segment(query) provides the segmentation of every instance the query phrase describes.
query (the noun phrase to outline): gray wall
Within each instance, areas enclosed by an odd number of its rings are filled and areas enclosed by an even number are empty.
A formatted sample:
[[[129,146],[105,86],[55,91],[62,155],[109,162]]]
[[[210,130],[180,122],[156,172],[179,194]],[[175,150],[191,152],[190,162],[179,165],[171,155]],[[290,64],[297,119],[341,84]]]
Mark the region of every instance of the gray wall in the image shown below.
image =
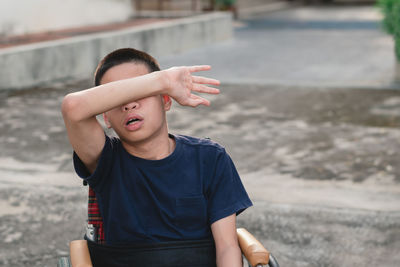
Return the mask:
[[[0,90],[20,89],[39,85],[50,82],[71,79],[90,78],[99,60],[106,54],[115,49],[123,47],[133,47],[148,52],[156,57],[181,52],[192,48],[230,39],[233,33],[231,13],[211,13],[194,17],[172,20],[118,31],[87,35],[83,36],[4,49],[0,49]]]
[[[0,0],[0,35],[6,36],[48,31],[73,27],[102,24],[106,23],[124,21],[134,14],[134,9],[131,4],[131,0]]]

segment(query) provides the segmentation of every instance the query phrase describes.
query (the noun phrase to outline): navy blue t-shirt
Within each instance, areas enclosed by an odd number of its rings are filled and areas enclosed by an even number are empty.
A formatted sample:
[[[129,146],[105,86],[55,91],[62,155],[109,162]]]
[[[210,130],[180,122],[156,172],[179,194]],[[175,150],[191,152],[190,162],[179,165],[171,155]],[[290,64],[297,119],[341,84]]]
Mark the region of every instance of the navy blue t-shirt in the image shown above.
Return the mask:
[[[233,214],[238,214],[252,205],[233,163],[223,147],[210,140],[178,135],[169,135],[176,140],[175,150],[166,158],[159,160],[148,160],[136,157],[127,152],[119,139],[106,136],[106,141],[95,171],[91,176],[78,156],[74,152],[74,164],[77,174],[86,180],[96,193],[101,214],[103,219],[106,244],[142,243],[184,240],[206,239],[212,237],[210,225],[216,221]]]

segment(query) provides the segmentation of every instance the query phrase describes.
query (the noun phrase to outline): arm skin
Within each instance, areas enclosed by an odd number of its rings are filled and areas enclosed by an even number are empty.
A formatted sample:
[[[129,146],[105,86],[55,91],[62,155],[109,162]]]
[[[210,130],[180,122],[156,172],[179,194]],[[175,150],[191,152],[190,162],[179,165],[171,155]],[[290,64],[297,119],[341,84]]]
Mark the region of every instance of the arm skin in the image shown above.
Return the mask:
[[[209,70],[211,66],[193,66],[191,67],[175,67],[167,70],[154,72],[141,76],[112,82],[74,93],[69,94],[64,97],[62,104],[62,112],[66,128],[70,142],[73,148],[90,172],[94,171],[105,141],[104,131],[96,118],[96,116],[117,107],[136,100],[155,95],[165,94],[170,96],[182,105],[195,107],[199,105],[210,105],[209,101],[199,96],[192,94],[193,91],[203,93],[218,94],[219,90],[202,84],[219,85],[219,81],[203,77],[193,76],[192,73],[200,71]]]
[[[211,225],[212,232],[215,242],[216,247],[217,267],[242,267],[242,256],[240,248],[238,242],[236,230],[236,213],[215,222]]]

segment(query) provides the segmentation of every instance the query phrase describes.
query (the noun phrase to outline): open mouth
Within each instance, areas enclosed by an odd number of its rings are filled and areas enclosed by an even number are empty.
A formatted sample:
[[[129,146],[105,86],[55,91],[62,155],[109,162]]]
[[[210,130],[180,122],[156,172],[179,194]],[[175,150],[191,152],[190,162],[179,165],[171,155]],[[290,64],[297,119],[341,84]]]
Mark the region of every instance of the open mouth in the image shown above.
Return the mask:
[[[133,118],[129,120],[128,120],[126,124],[127,125],[133,124],[134,123],[138,121],[139,121],[141,120],[137,118]]]

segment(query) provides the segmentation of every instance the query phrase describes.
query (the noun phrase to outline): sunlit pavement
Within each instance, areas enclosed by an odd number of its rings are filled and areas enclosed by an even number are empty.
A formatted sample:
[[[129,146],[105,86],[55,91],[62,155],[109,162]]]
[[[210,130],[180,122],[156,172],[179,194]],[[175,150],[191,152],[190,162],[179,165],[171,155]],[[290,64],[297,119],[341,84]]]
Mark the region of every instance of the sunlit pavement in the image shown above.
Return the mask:
[[[225,82],[221,87],[222,95],[211,97],[212,107],[194,109],[175,106],[168,114],[170,132],[210,138],[224,145],[232,157],[255,205],[240,215],[238,224],[249,229],[273,252],[283,266],[397,266],[400,261],[400,172],[398,168],[400,131],[400,91],[387,89],[396,88],[392,81],[394,60],[391,38],[379,30],[376,13],[369,6],[356,8],[302,9],[288,10],[237,22],[236,37],[230,42],[160,59],[162,66],[197,64],[213,64],[211,75]],[[66,93],[91,86],[89,82],[72,82],[68,85],[53,85],[57,89],[50,88],[10,94],[0,99],[0,266],[55,266],[57,258],[67,254],[69,240],[81,238],[86,217],[86,190],[73,172],[70,148],[67,141],[60,112],[60,102]]]

